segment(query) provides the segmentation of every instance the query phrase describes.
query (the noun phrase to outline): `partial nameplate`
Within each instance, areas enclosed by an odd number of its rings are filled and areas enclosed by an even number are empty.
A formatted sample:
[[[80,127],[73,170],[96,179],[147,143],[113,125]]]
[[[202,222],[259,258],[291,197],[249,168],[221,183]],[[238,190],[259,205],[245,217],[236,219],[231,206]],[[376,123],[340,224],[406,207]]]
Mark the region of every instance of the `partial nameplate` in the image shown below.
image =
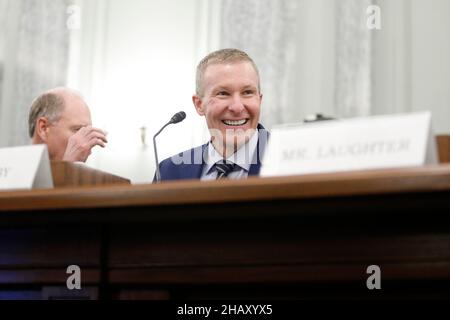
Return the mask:
[[[278,176],[342,171],[419,166],[438,163],[437,151],[434,136],[432,132],[430,112],[421,112],[419,113],[390,115],[326,121],[309,124],[282,126],[272,129],[270,138],[261,169],[261,176]]]
[[[28,189],[49,188],[53,188],[53,183],[50,162],[46,145],[31,145],[33,146],[28,146],[5,148],[0,149],[0,190]]]

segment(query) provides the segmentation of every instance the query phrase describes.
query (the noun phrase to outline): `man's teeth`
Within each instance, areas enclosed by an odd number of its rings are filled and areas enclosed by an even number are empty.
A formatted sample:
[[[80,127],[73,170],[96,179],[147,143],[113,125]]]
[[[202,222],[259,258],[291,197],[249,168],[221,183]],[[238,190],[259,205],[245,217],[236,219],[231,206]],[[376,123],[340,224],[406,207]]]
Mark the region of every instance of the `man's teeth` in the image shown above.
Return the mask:
[[[239,126],[243,125],[247,123],[247,119],[242,119],[244,120],[231,121],[233,120],[223,120],[223,123],[227,125],[234,126]]]

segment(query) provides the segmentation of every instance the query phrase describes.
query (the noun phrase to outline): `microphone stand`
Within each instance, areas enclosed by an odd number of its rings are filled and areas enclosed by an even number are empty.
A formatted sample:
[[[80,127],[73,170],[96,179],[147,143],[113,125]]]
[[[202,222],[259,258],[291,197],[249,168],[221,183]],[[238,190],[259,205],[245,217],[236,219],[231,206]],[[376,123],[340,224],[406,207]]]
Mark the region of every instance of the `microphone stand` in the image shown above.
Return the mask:
[[[182,121],[186,118],[186,116],[185,112],[181,111],[181,112],[176,113],[167,124],[166,124],[154,135],[153,140],[154,151],[156,164],[156,171],[155,175],[157,184],[161,181],[161,176],[159,167],[159,163],[157,151],[156,142],[156,137],[169,125],[178,123]]]
[[[166,127],[172,123],[172,120],[171,120],[160,129],[153,137],[153,142],[154,150],[156,165],[156,181],[158,184],[161,180],[161,177],[159,167],[159,163],[157,151],[156,142],[156,138]]]

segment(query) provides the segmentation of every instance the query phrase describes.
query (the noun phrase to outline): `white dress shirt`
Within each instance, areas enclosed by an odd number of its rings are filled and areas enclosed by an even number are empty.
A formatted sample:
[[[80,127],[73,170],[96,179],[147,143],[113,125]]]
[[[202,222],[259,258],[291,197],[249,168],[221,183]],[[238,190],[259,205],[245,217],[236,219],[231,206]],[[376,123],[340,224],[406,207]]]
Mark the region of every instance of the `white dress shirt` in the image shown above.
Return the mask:
[[[257,129],[247,143],[242,146],[232,155],[226,159],[227,162],[231,162],[239,166],[233,171],[228,174],[228,179],[243,179],[248,177],[249,170],[252,163],[257,146],[258,140],[258,132]],[[215,180],[217,177],[217,171],[214,166],[218,161],[223,161],[223,157],[216,150],[211,142],[210,142],[207,147],[205,158],[205,164],[202,171],[201,180],[205,181],[208,180]]]

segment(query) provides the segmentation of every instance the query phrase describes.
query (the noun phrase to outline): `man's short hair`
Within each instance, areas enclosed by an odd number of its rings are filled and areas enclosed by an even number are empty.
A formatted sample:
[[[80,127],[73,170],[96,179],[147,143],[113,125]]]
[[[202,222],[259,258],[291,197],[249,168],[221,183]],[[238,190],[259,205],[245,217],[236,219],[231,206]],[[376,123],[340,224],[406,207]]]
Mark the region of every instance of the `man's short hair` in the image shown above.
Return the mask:
[[[34,135],[36,124],[37,119],[41,117],[45,117],[52,123],[58,121],[60,118],[65,106],[64,98],[54,93],[48,92],[39,96],[34,100],[30,109],[28,124],[29,124],[29,135],[31,139]]]
[[[238,62],[250,62],[252,65],[257,75],[258,79],[258,91],[260,91],[260,81],[259,72],[257,67],[255,63],[250,57],[247,53],[238,49],[228,48],[215,51],[209,54],[204,58],[200,62],[197,67],[196,78],[196,95],[201,96],[204,94],[202,84],[205,71],[209,65],[218,64],[222,64]]]

